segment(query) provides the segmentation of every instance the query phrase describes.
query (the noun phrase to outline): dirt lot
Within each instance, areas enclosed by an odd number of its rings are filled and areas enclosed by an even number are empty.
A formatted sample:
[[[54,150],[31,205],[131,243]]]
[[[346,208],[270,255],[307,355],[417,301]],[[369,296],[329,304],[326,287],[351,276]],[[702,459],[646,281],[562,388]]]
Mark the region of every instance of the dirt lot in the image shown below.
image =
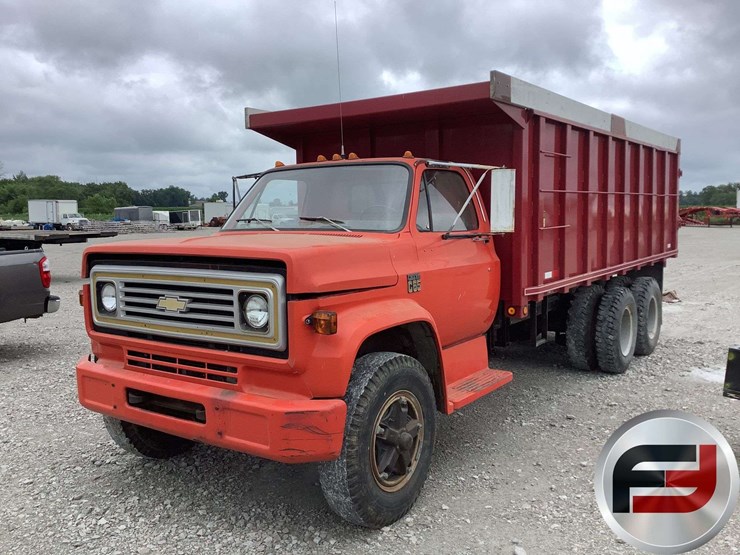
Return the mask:
[[[594,462],[605,440],[623,421],[648,410],[667,408],[687,410],[712,422],[726,437],[737,453],[740,449],[739,403],[721,397],[721,380],[728,345],[740,342],[740,229],[683,229],[680,233],[680,258],[669,263],[664,289],[674,289],[683,302],[665,306],[663,334],[659,348],[651,357],[636,359],[623,377],[569,370],[563,347],[548,345],[534,352],[517,346],[497,351],[490,365],[514,371],[513,384],[440,421],[432,474],[419,500],[406,519],[380,532],[349,527],[329,511],[320,492],[316,465],[287,466],[205,446],[197,447],[192,454],[164,462],[148,462],[121,451],[109,440],[99,416],[77,405],[73,365],[89,348],[77,299],[81,246],[47,246],[54,276],[53,292],[63,298],[61,311],[36,321],[0,324],[0,553],[52,553],[313,553],[635,553],[632,548],[618,541],[600,517],[593,494]],[[740,513],[736,513],[721,533],[699,553],[737,553],[740,549]]]

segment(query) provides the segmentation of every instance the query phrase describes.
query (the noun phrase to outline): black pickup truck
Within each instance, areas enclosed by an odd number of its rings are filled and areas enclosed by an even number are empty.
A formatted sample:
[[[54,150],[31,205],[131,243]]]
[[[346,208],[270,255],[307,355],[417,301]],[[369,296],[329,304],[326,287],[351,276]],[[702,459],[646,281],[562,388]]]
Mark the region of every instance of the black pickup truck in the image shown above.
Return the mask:
[[[16,250],[12,242],[5,242],[0,239],[0,323],[25,318],[37,318],[47,313],[57,312],[61,303],[59,297],[50,294],[51,275],[49,263],[42,249],[32,249]]]

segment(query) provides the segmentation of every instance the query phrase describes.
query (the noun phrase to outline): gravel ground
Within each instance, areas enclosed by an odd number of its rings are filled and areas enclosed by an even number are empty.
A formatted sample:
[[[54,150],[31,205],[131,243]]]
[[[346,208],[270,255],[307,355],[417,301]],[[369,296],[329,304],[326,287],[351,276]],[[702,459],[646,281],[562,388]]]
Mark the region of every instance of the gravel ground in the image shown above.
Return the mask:
[[[668,262],[665,289],[675,289],[683,302],[664,306],[664,327],[660,345],[651,357],[636,359],[623,377],[570,371],[563,348],[551,344],[535,351],[520,347],[501,349],[492,357],[491,365],[515,372],[513,384],[448,417],[441,417],[431,476],[415,507],[404,520],[376,532],[348,526],[329,511],[320,492],[316,465],[289,466],[201,445],[190,454],[165,462],[145,461],[118,449],[109,439],[99,416],[78,406],[73,365],[89,350],[77,297],[81,246],[47,246],[54,277],[53,292],[63,298],[61,311],[38,320],[0,324],[0,543],[0,553],[135,553],[461,553],[636,553],[634,549],[618,540],[601,518],[593,494],[594,461],[607,438],[622,422],[645,411],[663,408],[684,409],[708,420],[723,432],[736,453],[740,448],[740,429],[736,426],[740,403],[721,397],[721,382],[728,345],[740,342],[740,229],[681,229],[679,259]],[[740,515],[736,513],[718,536],[698,553],[737,553],[740,549]],[[204,229],[182,235],[210,233]]]

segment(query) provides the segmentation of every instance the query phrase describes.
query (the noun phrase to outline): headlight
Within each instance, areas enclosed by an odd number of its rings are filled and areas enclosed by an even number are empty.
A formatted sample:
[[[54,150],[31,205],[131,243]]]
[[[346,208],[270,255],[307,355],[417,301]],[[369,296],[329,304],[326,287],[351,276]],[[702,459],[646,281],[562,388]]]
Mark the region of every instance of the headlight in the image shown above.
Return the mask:
[[[268,302],[262,295],[251,295],[243,306],[243,313],[248,324],[253,328],[260,329],[266,326],[269,321]]]
[[[99,297],[102,308],[107,312],[112,313],[117,311],[117,304],[116,287],[111,283],[105,283],[100,289]]]

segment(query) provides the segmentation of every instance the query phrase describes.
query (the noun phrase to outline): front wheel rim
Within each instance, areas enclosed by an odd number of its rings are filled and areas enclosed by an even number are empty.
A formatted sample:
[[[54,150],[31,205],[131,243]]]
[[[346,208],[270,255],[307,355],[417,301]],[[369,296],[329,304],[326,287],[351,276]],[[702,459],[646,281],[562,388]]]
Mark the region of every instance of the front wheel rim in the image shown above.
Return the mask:
[[[413,476],[417,468],[424,437],[424,418],[420,402],[413,393],[405,390],[396,392],[389,397],[378,412],[374,423],[372,445],[370,455],[372,472],[375,483],[385,492],[395,492],[403,488]]]

